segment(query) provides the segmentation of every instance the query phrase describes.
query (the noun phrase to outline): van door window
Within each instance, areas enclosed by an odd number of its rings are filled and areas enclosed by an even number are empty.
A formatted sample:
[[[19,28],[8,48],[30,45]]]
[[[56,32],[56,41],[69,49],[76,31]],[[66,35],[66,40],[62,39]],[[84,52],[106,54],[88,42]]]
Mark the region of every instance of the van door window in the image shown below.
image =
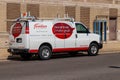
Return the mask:
[[[79,23],[74,24],[76,25],[76,29],[77,33],[89,33],[89,32],[85,26]]]

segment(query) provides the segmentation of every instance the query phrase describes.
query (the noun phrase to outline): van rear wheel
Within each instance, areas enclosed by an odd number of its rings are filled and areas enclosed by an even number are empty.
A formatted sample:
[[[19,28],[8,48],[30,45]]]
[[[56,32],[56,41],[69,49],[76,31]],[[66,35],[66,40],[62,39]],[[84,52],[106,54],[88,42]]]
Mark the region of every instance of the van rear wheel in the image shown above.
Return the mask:
[[[52,52],[49,46],[44,46],[46,45],[42,46],[41,46],[39,50],[39,56],[41,60],[46,60],[50,59],[50,58],[52,54]]]
[[[90,56],[94,56],[98,55],[99,48],[97,44],[96,43],[92,43],[92,45],[91,43],[88,51],[88,55]]]

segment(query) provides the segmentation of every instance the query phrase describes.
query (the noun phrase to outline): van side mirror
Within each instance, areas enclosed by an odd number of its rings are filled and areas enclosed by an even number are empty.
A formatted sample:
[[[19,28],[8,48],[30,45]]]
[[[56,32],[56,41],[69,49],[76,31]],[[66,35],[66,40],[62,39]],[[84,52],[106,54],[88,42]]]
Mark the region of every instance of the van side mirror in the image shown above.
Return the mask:
[[[91,33],[90,32],[89,30],[91,29],[87,28],[87,33]]]
[[[86,29],[89,31],[89,28]]]

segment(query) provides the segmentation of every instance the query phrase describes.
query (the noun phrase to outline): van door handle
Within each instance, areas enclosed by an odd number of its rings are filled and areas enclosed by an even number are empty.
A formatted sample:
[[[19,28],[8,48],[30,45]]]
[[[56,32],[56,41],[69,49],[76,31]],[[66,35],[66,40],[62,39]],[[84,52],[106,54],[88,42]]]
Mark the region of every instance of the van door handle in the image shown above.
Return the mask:
[[[66,34],[64,34],[64,38],[66,38]]]
[[[78,38],[77,34],[75,34],[75,37]]]

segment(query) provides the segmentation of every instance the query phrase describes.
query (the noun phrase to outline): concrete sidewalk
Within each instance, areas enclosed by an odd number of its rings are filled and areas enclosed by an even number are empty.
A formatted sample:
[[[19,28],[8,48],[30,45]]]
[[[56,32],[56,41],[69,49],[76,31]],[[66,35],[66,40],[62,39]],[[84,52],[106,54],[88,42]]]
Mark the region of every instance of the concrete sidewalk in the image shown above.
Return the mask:
[[[6,48],[2,48],[1,50],[0,48],[0,60],[7,60],[7,59],[10,54],[8,53]]]
[[[104,42],[103,47],[100,51],[100,53],[111,53],[120,52],[120,41],[110,41],[105,43]]]
[[[105,54],[116,53],[120,53],[120,42],[116,41],[110,41],[108,42],[103,44],[103,49],[100,50],[99,54]],[[3,48],[1,49],[0,50],[0,60],[7,60],[8,56],[9,56],[11,55],[7,52],[7,48]]]

